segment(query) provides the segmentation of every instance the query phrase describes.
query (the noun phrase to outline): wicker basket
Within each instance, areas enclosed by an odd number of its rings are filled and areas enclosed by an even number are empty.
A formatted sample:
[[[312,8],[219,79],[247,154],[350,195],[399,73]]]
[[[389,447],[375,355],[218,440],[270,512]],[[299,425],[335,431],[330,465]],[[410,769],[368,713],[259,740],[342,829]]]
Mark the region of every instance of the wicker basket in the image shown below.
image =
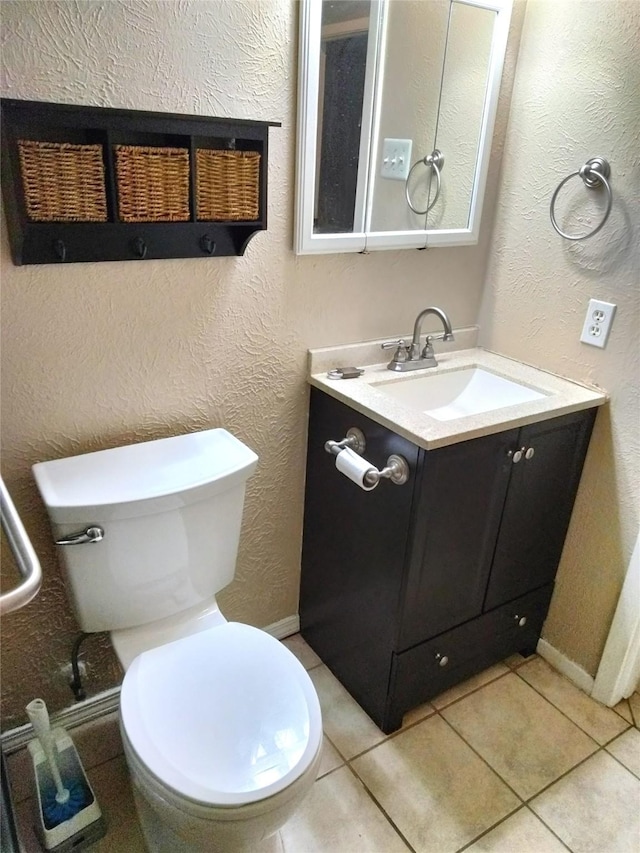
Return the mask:
[[[125,222],[159,222],[186,221],[190,219],[189,198],[189,149],[177,148],[115,145],[119,214],[120,219]]]
[[[107,209],[102,146],[18,140],[18,147],[23,187],[28,219],[37,222],[103,222],[107,220]]]
[[[196,154],[197,219],[204,221],[230,221],[257,220],[259,216],[259,191],[260,153],[251,151],[197,149]]]

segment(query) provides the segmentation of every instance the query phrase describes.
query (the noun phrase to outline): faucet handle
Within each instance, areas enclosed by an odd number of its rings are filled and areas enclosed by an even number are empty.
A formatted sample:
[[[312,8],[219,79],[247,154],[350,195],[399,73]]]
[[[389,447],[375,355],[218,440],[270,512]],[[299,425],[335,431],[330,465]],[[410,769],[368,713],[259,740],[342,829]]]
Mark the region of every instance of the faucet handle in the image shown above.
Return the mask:
[[[408,357],[410,348],[403,339],[397,339],[399,340],[388,341],[381,344],[382,349],[396,348],[392,361],[396,363],[401,363],[406,361]]]
[[[437,335],[428,335],[427,339],[431,341],[444,341],[442,342],[451,341],[455,341],[454,333],[445,333]]]

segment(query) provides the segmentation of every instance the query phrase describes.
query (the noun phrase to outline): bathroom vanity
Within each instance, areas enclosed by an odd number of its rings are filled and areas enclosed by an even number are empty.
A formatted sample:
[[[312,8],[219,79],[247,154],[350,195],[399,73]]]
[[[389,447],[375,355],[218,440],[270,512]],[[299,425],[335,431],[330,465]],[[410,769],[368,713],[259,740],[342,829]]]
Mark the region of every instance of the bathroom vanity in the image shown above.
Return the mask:
[[[513,653],[533,654],[547,613],[596,412],[606,396],[543,373],[550,380],[540,400],[481,416],[441,422],[422,414],[420,419],[389,399],[366,376],[331,383],[314,376],[311,391],[300,608],[301,634],[381,729],[388,733],[398,729],[406,711]],[[336,470],[333,457],[324,450],[327,439],[340,440],[355,426],[366,436],[365,458],[381,470],[392,453],[405,457],[411,474],[404,486],[383,480],[373,491],[364,491]],[[442,370],[453,370],[466,357],[451,353],[450,362],[441,359]],[[552,384],[572,395],[581,401],[568,403],[561,390],[549,391]]]

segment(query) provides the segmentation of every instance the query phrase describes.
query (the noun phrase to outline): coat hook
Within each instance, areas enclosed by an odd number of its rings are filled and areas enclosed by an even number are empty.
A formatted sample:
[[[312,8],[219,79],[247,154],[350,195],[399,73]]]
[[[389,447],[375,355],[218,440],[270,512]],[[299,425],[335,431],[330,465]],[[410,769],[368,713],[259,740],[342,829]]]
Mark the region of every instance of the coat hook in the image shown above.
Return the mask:
[[[133,252],[141,259],[145,259],[147,252],[147,245],[142,237],[136,237],[133,242],[132,245]]]
[[[66,247],[64,242],[60,239],[56,239],[53,243],[53,250],[58,259],[63,263],[66,259]]]
[[[209,255],[214,255],[216,248],[216,243],[207,233],[200,238],[199,245],[203,252]]]

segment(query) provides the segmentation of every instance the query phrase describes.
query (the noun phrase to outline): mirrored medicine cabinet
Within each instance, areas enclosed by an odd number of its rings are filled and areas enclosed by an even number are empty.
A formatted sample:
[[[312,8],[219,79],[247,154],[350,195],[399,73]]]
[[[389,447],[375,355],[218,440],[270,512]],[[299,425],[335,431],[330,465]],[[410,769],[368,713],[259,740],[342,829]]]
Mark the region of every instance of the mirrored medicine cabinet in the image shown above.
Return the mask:
[[[513,0],[301,0],[299,71],[295,247],[297,254],[330,253],[475,244],[478,238],[494,123]]]

